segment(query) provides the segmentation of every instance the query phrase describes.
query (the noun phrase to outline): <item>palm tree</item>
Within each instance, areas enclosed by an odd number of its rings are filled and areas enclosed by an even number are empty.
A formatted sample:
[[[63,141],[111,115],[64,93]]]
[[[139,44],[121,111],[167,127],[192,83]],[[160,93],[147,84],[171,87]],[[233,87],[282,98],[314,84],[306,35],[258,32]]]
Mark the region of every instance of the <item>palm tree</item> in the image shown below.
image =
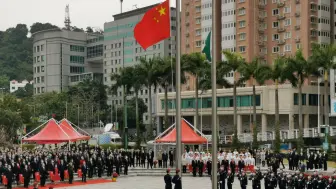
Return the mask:
[[[242,74],[245,79],[243,80],[247,80],[252,79],[252,87],[253,93],[252,97],[253,115],[253,122],[252,126],[253,130],[253,148],[258,148],[257,133],[257,126],[256,119],[257,121],[256,104],[256,90],[255,88],[256,82],[262,86],[267,79],[267,75],[269,72],[269,68],[267,65],[260,63],[259,59],[254,59],[252,62],[248,63],[244,62],[240,68],[239,67],[239,72]]]
[[[236,103],[237,98],[237,94],[236,88],[243,82],[245,78],[243,77],[236,79],[236,74],[239,69],[245,62],[245,61],[242,56],[237,53],[232,52],[228,51],[223,51],[226,60],[224,61],[219,63],[218,67],[219,73],[226,73],[233,72],[234,81],[233,82],[233,100],[234,116],[233,114],[234,120],[234,127],[235,131],[233,141],[232,140],[233,146],[239,147],[238,135],[237,126],[237,101]],[[224,77],[224,75],[221,76]]]
[[[209,64],[206,59],[206,56],[203,54],[198,52],[196,53],[186,54],[182,56],[181,61],[185,68],[185,71],[189,73],[195,77],[195,112],[196,120],[194,124],[195,126],[195,128],[200,129],[199,126],[199,114],[198,99],[199,93],[198,95],[199,89],[199,78],[203,75],[204,71],[204,70]]]
[[[140,91],[142,87],[144,82],[144,78],[142,72],[141,74],[141,69],[139,65],[135,65],[137,66],[131,67],[130,73],[132,78],[132,83],[131,85],[133,90],[135,94],[136,116],[136,124],[137,142],[137,146],[140,147],[141,141],[140,127],[139,112],[139,98],[138,96]]]
[[[303,55],[302,50],[298,50],[295,55],[296,56],[286,58],[286,63],[285,68],[283,73],[283,77],[286,79],[291,83],[293,87],[297,87],[299,91],[298,95],[298,99],[299,109],[298,107],[299,115],[299,134],[298,145],[298,149],[303,147],[304,143],[303,142],[303,133],[302,106],[302,87],[305,80],[312,75],[318,75],[318,70],[316,66],[311,62],[309,62],[305,59]]]
[[[148,60],[145,58],[141,58],[139,67],[140,71],[144,78],[144,85],[147,87],[148,91],[148,103],[149,131],[149,136],[151,137],[153,136],[152,119],[152,88],[153,86],[155,90],[158,83],[159,73],[159,69],[158,62],[156,58],[149,58]]]
[[[329,125],[329,101],[328,103],[329,95],[328,88],[329,70],[334,69],[336,68],[336,64],[334,60],[334,58],[336,55],[336,45],[334,44],[323,46],[319,44],[313,44],[313,53],[309,60],[316,64],[317,64],[318,67],[323,69],[324,77],[324,105],[324,113],[325,125]]]
[[[283,74],[286,63],[286,59],[282,58],[283,57],[279,57],[275,59],[274,63],[271,67],[267,68],[269,69],[268,74],[266,74],[266,78],[271,79],[275,84],[275,129],[274,127],[275,133],[275,152],[279,152],[280,150],[280,142],[281,144],[280,135],[280,128],[279,123],[280,125],[279,118],[279,102],[278,89],[278,85],[284,82],[285,80],[284,74]]]

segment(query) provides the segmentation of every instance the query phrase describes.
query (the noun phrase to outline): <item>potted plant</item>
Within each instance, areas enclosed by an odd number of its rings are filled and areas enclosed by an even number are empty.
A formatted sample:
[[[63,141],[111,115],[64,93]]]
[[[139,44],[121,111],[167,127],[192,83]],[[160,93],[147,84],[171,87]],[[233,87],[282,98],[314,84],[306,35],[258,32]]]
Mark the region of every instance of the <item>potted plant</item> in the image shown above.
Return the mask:
[[[112,182],[116,182],[117,180],[118,175],[119,176],[115,171],[112,175]]]

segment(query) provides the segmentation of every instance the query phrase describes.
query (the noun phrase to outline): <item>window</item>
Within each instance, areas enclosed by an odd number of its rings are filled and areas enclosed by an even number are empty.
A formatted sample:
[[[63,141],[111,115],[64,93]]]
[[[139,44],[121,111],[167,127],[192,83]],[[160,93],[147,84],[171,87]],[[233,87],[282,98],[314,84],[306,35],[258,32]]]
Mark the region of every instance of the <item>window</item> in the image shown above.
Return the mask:
[[[41,51],[40,50],[40,46],[37,46],[37,52]]]
[[[284,51],[287,52],[291,51],[291,45],[290,44],[286,44],[284,47]]]
[[[309,105],[312,106],[318,106],[318,95],[316,94],[309,94]]]
[[[84,52],[85,51],[84,46],[82,46],[70,45],[70,51],[77,52]]]
[[[103,45],[101,44],[102,45],[97,45],[88,47],[87,50],[87,58],[90,58],[99,57],[103,55]]]
[[[278,40],[279,40],[279,34],[273,34],[272,39],[273,41]]]
[[[84,67],[80,67],[70,66],[70,73],[84,73]]]
[[[273,22],[273,25],[272,23],[273,28],[278,28],[279,26],[279,22]]]
[[[201,12],[201,6],[196,6],[195,9],[196,7],[196,12]]]
[[[86,59],[82,56],[72,56],[71,54],[70,59],[70,63],[75,63],[84,64],[84,59]]]
[[[44,72],[45,71],[44,66],[41,66],[41,72]]]
[[[37,56],[37,62],[40,62],[40,56]]]
[[[239,22],[239,26],[240,28],[245,27],[246,21],[244,20],[240,21]]]
[[[290,39],[291,37],[291,32],[288,32],[284,33],[284,39]]]
[[[44,51],[44,45],[42,43],[41,47],[41,51]]]
[[[298,99],[298,93],[294,93],[294,105],[298,105],[299,100]],[[306,105],[306,94],[302,94],[302,105]]]
[[[199,30],[196,30],[196,36],[200,36],[201,34],[201,29],[197,29]]]
[[[41,76],[41,83],[44,83],[44,76]]]
[[[196,18],[196,24],[201,24],[201,18]]]
[[[201,41],[196,41],[196,47],[201,47]]]
[[[279,9],[273,9],[272,12],[273,15],[278,15],[279,13]]]
[[[290,26],[291,24],[291,20],[290,19],[286,19],[285,21],[284,19],[284,25],[286,26]]]
[[[239,36],[240,40],[245,40],[246,38],[246,33],[240,33]]]
[[[45,58],[44,57],[46,56],[42,55],[41,56],[41,60],[43,63]]]
[[[241,8],[240,10],[239,8],[238,15],[245,15],[246,13],[246,9],[245,8]]]
[[[284,7],[284,13],[290,13],[291,11],[291,7]]]
[[[275,47],[273,47],[272,52],[275,53],[279,52],[280,48],[277,46]]]
[[[36,61],[36,57],[34,57],[34,63],[38,62]]]
[[[246,50],[246,46],[240,46],[239,49],[240,52],[245,52]]]

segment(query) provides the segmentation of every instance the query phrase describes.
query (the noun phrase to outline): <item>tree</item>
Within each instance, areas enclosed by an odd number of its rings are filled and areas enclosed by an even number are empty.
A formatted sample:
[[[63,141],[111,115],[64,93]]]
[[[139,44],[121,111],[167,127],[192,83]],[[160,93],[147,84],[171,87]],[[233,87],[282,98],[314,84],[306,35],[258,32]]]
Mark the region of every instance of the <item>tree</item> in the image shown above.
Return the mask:
[[[159,69],[158,62],[156,58],[149,58],[148,60],[144,58],[141,58],[140,61],[140,65],[139,70],[140,68],[140,73],[142,73],[144,77],[144,85],[147,87],[148,91],[148,107],[149,127],[149,137],[152,137],[153,135],[153,129],[152,124],[153,126],[152,113],[152,87],[156,88],[158,84],[158,80],[159,76],[158,77]]]
[[[58,28],[58,26],[50,24],[51,23],[43,23],[38,22],[34,23],[31,27],[30,25],[30,33],[33,34],[37,32],[47,30],[54,29]]]
[[[196,53],[186,54],[182,56],[181,61],[184,66],[185,66],[185,71],[189,73],[195,77],[195,118],[196,116],[195,122],[194,124],[197,129],[201,129],[199,127],[199,109],[198,105],[199,81],[200,78],[203,74],[207,66],[209,66],[209,64],[207,60],[206,61],[206,56],[203,54],[198,52]]]
[[[279,110],[279,104],[278,87],[279,83],[281,83],[285,82],[286,78],[284,76],[284,70],[286,65],[286,61],[284,58],[280,57],[276,58],[274,63],[269,69],[268,73],[266,77],[272,80],[275,84],[275,129],[274,127],[275,133],[275,140],[274,151],[276,152],[280,152],[280,147],[281,143],[280,136],[280,129]]]
[[[93,33],[93,30],[89,25],[86,29],[86,33]]]
[[[236,74],[240,68],[245,62],[245,60],[237,53],[232,52],[228,51],[223,51],[223,55],[225,56],[225,61],[220,62],[218,66],[219,72],[220,73],[227,74],[225,73],[233,72],[234,81],[233,82],[233,96],[234,122],[234,130],[235,128],[232,144],[235,147],[239,148],[238,132],[237,123],[237,101],[236,103],[237,97],[237,93],[236,89],[245,79],[246,78],[242,77],[238,79],[236,78]],[[225,75],[221,75],[222,78]]]
[[[14,93],[17,98],[24,98],[33,96],[33,85],[29,83],[27,83],[25,87],[21,87],[17,90]]]
[[[255,88],[256,82],[261,85],[265,84],[263,83],[268,79],[267,76],[268,72],[269,74],[269,69],[266,65],[261,63],[258,59],[254,59],[252,62],[248,63],[244,62],[239,69],[239,71],[243,76],[245,81],[251,79],[252,81],[252,90],[253,94],[252,96],[253,116],[253,122],[252,126],[253,130],[253,143],[252,145],[254,149],[258,148],[257,133],[257,123],[256,102],[256,90]]]
[[[304,147],[303,134],[303,129],[302,108],[302,88],[304,81],[312,75],[319,75],[318,69],[317,65],[313,64],[312,62],[308,62],[304,57],[302,51],[303,50],[298,50],[295,55],[296,56],[290,57],[289,56],[286,60],[286,65],[282,77],[289,80],[293,87],[297,87],[299,91],[298,96],[298,101],[299,109],[298,107],[299,115],[299,134],[298,145],[298,149],[302,149]]]
[[[313,53],[309,60],[311,62],[317,64],[317,66],[323,70],[324,91],[324,123],[325,125],[329,125],[329,95],[328,87],[329,77],[329,70],[334,69],[336,69],[336,64],[334,60],[334,58],[336,55],[336,45],[334,44],[327,45],[313,44]]]
[[[10,82],[9,77],[8,77],[5,75],[0,75],[0,88],[6,88],[4,89],[8,91],[9,90]]]

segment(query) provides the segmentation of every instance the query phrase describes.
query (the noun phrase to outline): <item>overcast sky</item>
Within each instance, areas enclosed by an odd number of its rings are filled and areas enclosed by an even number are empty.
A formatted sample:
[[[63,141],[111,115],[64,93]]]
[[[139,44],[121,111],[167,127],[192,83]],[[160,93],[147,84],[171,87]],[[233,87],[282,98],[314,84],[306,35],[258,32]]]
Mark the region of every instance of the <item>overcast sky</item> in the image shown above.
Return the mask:
[[[25,24],[29,27],[36,22],[46,23],[47,22],[62,27],[64,26],[65,8],[66,4],[69,4],[70,12],[71,25],[84,29],[88,26],[97,27],[103,29],[104,22],[114,21],[112,15],[120,13],[120,0],[0,0],[1,3],[0,8],[0,31],[6,30],[7,28],[16,26],[19,23]],[[162,2],[165,0],[124,0],[123,7],[123,12],[133,10],[135,5],[139,8],[153,4]],[[171,0],[170,4],[175,7],[175,0]]]

